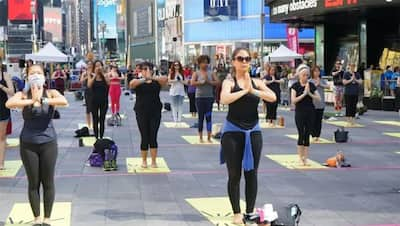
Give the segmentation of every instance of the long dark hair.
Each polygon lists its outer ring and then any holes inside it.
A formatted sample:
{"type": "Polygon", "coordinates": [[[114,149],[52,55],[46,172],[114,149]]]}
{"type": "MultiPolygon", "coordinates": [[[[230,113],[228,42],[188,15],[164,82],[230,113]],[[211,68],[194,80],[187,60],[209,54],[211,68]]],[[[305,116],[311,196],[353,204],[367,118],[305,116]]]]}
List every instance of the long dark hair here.
{"type": "Polygon", "coordinates": [[[94,71],[97,77],[96,69],[95,71],[96,67],[96,64],[99,62],[101,65],[103,69],[102,70],[100,74],[99,72],[99,74],[103,81],[107,81],[106,80],[104,73],[104,66],[102,61],[98,60],[97,59],[94,63],[94,71]]]}
{"type": "MultiPolygon", "coordinates": [[[[249,49],[241,47],[240,47],[238,48],[237,48],[233,51],[232,56],[232,61],[236,60],[236,57],[241,50],[242,52],[242,50],[247,52],[250,57],[250,53],[249,49]]],[[[232,64],[231,76],[234,77],[236,76],[236,71],[234,66],[232,64]]]]}
{"type": "Polygon", "coordinates": [[[172,80],[175,79],[175,75],[176,71],[175,68],[175,64],[178,63],[179,65],[179,71],[178,71],[182,76],[183,78],[183,69],[181,64],[180,61],[175,61],[171,66],[171,71],[170,75],[172,80]]]}
{"type": "MultiPolygon", "coordinates": [[[[310,75],[311,79],[314,79],[314,71],[318,70],[320,73],[322,73],[319,71],[321,71],[319,66],[315,65],[314,65],[311,70],[310,75]]],[[[319,73],[319,77],[321,77],[321,74],[320,75],[319,73]]]]}

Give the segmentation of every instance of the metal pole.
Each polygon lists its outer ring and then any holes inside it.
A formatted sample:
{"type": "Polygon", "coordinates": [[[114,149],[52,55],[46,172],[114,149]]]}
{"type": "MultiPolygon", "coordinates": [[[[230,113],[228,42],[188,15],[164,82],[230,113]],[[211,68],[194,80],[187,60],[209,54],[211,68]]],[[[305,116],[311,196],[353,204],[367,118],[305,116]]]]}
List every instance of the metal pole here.
{"type": "Polygon", "coordinates": [[[261,31],[260,50],[261,48],[260,55],[261,55],[260,60],[260,67],[263,68],[263,64],[264,48],[264,29],[265,21],[264,4],[264,0],[261,0],[261,13],[260,17],[261,31]]]}
{"type": "Polygon", "coordinates": [[[102,55],[102,50],[100,44],[101,44],[99,38],[99,17],[98,8],[99,10],[98,4],[98,0],[96,0],[96,38],[98,54],[99,55],[99,59],[100,59],[104,58],[102,57],[103,53],[102,55]]]}
{"type": "Polygon", "coordinates": [[[32,33],[33,33],[32,42],[33,42],[32,45],[33,43],[32,48],[32,52],[33,54],[36,50],[36,35],[35,20],[35,13],[33,13],[32,16],[32,30],[33,28],[32,33]]]}

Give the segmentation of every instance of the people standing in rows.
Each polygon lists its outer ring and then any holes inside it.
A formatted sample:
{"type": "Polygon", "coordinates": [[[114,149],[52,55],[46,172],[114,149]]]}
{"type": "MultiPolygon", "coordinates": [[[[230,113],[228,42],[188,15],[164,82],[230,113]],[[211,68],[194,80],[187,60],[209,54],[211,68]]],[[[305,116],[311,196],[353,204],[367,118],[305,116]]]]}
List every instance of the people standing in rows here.
{"type": "Polygon", "coordinates": [[[192,78],[192,74],[190,68],[187,66],[184,72],[186,75],[186,79],[188,82],[187,89],[187,93],[189,101],[189,112],[191,113],[192,117],[196,117],[197,110],[196,107],[195,96],[196,90],[196,86],[192,85],[191,82],[192,78]]]}
{"type": "Polygon", "coordinates": [[[355,116],[357,111],[357,107],[358,97],[360,86],[362,84],[362,80],[360,74],[356,72],[356,66],[354,63],[350,63],[350,70],[345,73],[343,79],[343,83],[345,87],[344,93],[346,106],[346,113],[347,121],[351,126],[355,124],[355,116]]]}
{"type": "Polygon", "coordinates": [[[293,85],[291,91],[291,99],[295,107],[295,121],[298,132],[297,151],[299,155],[300,163],[304,166],[308,166],[308,162],[307,162],[309,150],[310,142],[310,136],[312,131],[315,112],[313,101],[321,101],[320,96],[314,83],[308,81],[310,73],[310,68],[306,65],[302,64],[297,68],[296,72],[300,80],[293,85]]]}
{"type": "Polygon", "coordinates": [[[169,92],[169,96],[170,94],[172,104],[171,105],[172,115],[176,126],[178,124],[177,123],[181,122],[183,107],[183,102],[185,94],[185,87],[183,86],[187,85],[187,82],[183,74],[183,69],[181,64],[179,61],[175,61],[171,66],[171,70],[168,76],[168,82],[171,86],[169,92]]]}
{"type": "MultiPolygon", "coordinates": [[[[260,73],[260,78],[263,78],[269,75],[269,73],[271,65],[267,62],[265,62],[263,66],[263,70],[260,73]]],[[[263,103],[262,113],[265,113],[266,115],[266,107],[267,109],[266,103],[264,100],[263,103]]]]}
{"type": "Polygon", "coordinates": [[[5,169],[5,154],[7,143],[6,144],[7,138],[7,126],[9,122],[11,119],[11,115],[10,111],[11,110],[6,107],[6,103],[8,99],[8,97],[14,95],[14,87],[12,81],[10,77],[6,72],[5,74],[2,68],[1,72],[0,83],[0,171],[5,169]]]}
{"type": "Polygon", "coordinates": [[[93,128],[96,139],[103,139],[105,127],[105,121],[106,115],[108,108],[108,100],[109,84],[110,82],[108,78],[104,73],[103,64],[101,61],[97,60],[94,65],[94,76],[88,78],[88,87],[90,88],[93,95],[92,98],[92,110],[93,128]]]}
{"type": "Polygon", "coordinates": [[[88,81],[89,77],[93,77],[94,75],[94,65],[92,61],[88,61],[87,63],[87,67],[86,71],[84,71],[80,77],[80,81],[84,90],[84,94],[86,111],[86,123],[88,127],[89,128],[93,128],[92,125],[92,114],[91,116],[92,108],[92,100],[93,102],[92,95],[93,97],[92,91],[93,90],[88,87],[88,81]]]}
{"type": "Polygon", "coordinates": [[[63,70],[62,70],[60,65],[58,64],[56,67],[56,71],[54,71],[51,78],[54,82],[54,86],[57,91],[58,91],[63,95],[64,95],[65,87],[66,76],[63,70]]]}
{"type": "Polygon", "coordinates": [[[229,106],[228,114],[222,131],[221,146],[221,163],[226,162],[228,174],[228,194],[234,215],[233,220],[233,224],[243,224],[243,218],[240,207],[240,182],[242,169],[244,169],[246,206],[246,213],[253,213],[257,195],[257,171],[261,155],[263,144],[263,140],[259,123],[258,112],[258,106],[261,99],[270,102],[276,101],[276,95],[259,79],[252,79],[248,71],[249,64],[251,60],[249,49],[239,48],[234,51],[232,57],[233,63],[232,79],[225,79],[222,86],[221,97],[221,103],[229,106]]]}
{"type": "Polygon", "coordinates": [[[278,105],[280,101],[281,92],[280,85],[285,81],[281,79],[279,74],[275,65],[274,65],[269,68],[269,73],[263,78],[265,83],[269,89],[270,89],[275,93],[276,97],[276,101],[274,102],[270,102],[264,101],[267,109],[266,120],[270,127],[274,127],[275,125],[275,121],[277,118],[277,111],[278,105]]]}
{"type": "Polygon", "coordinates": [[[340,60],[336,61],[334,69],[332,70],[331,75],[333,76],[334,88],[334,93],[335,97],[334,106],[336,112],[336,116],[341,116],[341,112],[343,101],[344,89],[343,84],[343,80],[344,72],[343,67],[340,61],[338,61],[340,60]]]}
{"type": "Polygon", "coordinates": [[[211,138],[212,132],[212,112],[214,100],[214,88],[219,82],[217,77],[215,73],[212,73],[209,69],[210,60],[209,56],[205,55],[198,56],[197,62],[199,66],[199,70],[193,73],[192,77],[191,84],[192,85],[196,86],[196,91],[195,95],[196,101],[196,106],[198,113],[198,126],[199,142],[202,143],[204,142],[203,137],[203,127],[204,119],[206,120],[207,136],[208,142],[212,142],[211,138]]]}
{"type": "Polygon", "coordinates": [[[140,146],[142,161],[142,168],[148,168],[147,158],[149,149],[150,149],[151,161],[151,168],[157,168],[157,160],[156,162],[158,144],[157,140],[158,132],[161,120],[161,116],[162,104],[160,98],[160,89],[167,84],[168,78],[165,76],[153,77],[154,64],[147,62],[141,63],[142,73],[142,78],[134,79],[130,82],[130,88],[135,89],[136,97],[136,101],[134,109],[139,130],[141,137],[141,142],[140,146]]]}
{"type": "Polygon", "coordinates": [[[28,192],[29,200],[34,217],[33,224],[37,226],[41,225],[46,226],[50,226],[50,219],[55,196],[54,175],[58,149],[56,132],[53,125],[52,120],[56,106],[66,106],[68,103],[64,96],[60,94],[57,90],[51,89],[48,90],[44,88],[45,80],[43,68],[39,65],[34,65],[29,68],[28,75],[28,81],[30,89],[26,93],[18,92],[6,102],[7,108],[22,108],[22,113],[24,122],[20,137],[20,154],[26,173],[28,180],[28,192]],[[40,216],[40,184],[43,188],[44,218],[43,221],[40,216]]]}
{"type": "MultiPolygon", "coordinates": [[[[220,110],[220,95],[222,88],[222,83],[225,79],[227,75],[227,73],[223,64],[219,64],[216,69],[215,72],[220,83],[217,84],[215,88],[215,97],[217,105],[217,108],[219,112],[220,110]]],[[[223,107],[224,109],[224,106],[223,107]]]]}
{"type": "Polygon", "coordinates": [[[314,66],[311,70],[311,78],[310,82],[311,82],[316,86],[318,93],[320,96],[320,100],[316,99],[313,99],[313,103],[315,108],[315,112],[314,117],[315,117],[312,129],[311,134],[314,139],[314,141],[319,142],[320,137],[321,133],[323,116],[324,115],[325,101],[325,92],[324,90],[329,88],[330,87],[325,79],[322,79],[321,74],[320,67],[316,66],[314,66]]]}
{"type": "Polygon", "coordinates": [[[108,80],[110,81],[109,90],[109,94],[111,102],[111,109],[113,116],[121,117],[120,116],[120,107],[121,87],[121,80],[124,80],[124,77],[119,73],[118,68],[116,65],[110,65],[110,71],[107,76],[108,76],[108,80]]]}

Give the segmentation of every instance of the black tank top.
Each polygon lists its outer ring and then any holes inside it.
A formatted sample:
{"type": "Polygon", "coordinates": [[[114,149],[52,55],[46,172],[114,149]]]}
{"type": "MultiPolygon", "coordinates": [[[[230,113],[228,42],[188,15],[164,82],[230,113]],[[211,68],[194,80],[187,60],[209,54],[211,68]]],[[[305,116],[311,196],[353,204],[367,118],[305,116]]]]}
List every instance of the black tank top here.
{"type": "Polygon", "coordinates": [[[102,80],[100,81],[94,80],[92,87],[92,91],[93,101],[97,103],[107,103],[108,101],[108,86],[106,82],[107,81],[102,80]]]}
{"type": "MultiPolygon", "coordinates": [[[[54,107],[49,105],[43,105],[39,107],[34,107],[32,105],[24,107],[22,113],[24,121],[23,128],[20,135],[20,141],[24,142],[36,144],[41,144],[50,142],[56,140],[57,136],[55,130],[53,126],[52,120],[54,112],[54,107]]],[[[44,89],[43,97],[47,97],[47,93],[45,89],[44,89]]],[[[31,92],[28,93],[28,98],[31,98],[31,92]]]]}
{"type": "MultiPolygon", "coordinates": [[[[229,104],[229,108],[227,118],[228,122],[229,121],[235,125],[243,129],[250,129],[254,127],[258,122],[258,106],[260,98],[252,94],[246,94],[234,102],[229,104]]],[[[236,78],[234,78],[234,86],[231,92],[233,93],[243,90],[238,85],[236,78]]],[[[255,90],[257,88],[252,80],[252,85],[255,90]]]]}
{"type": "MultiPolygon", "coordinates": [[[[8,96],[6,92],[1,89],[0,90],[0,121],[8,119],[10,116],[10,111],[7,107],[6,109],[5,103],[7,102],[8,98],[8,96]]],[[[2,71],[1,76],[0,84],[8,88],[6,81],[5,81],[3,72],[2,71]]]]}
{"type": "Polygon", "coordinates": [[[160,93],[161,87],[159,83],[154,81],[150,82],[152,83],[144,83],[135,88],[136,98],[136,102],[134,108],[135,112],[144,114],[157,115],[161,113],[162,108],[162,104],[160,98],[160,93]]]}

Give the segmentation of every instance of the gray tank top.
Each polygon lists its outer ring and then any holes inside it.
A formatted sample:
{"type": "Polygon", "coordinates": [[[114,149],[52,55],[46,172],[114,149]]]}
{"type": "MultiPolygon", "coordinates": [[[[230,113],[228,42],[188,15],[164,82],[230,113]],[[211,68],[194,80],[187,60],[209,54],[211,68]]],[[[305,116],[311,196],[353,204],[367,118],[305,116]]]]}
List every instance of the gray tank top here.
{"type": "MultiPolygon", "coordinates": [[[[198,98],[213,98],[214,96],[214,88],[211,84],[207,83],[206,83],[202,85],[198,85],[196,88],[195,97],[198,98]]],[[[207,72],[208,80],[212,81],[213,77],[211,73],[212,72],[207,72]]],[[[197,81],[201,81],[202,80],[201,75],[199,71],[197,71],[197,81]]]]}
{"type": "MultiPolygon", "coordinates": [[[[52,120],[54,112],[54,107],[49,105],[43,105],[40,107],[36,107],[30,106],[24,107],[22,112],[24,121],[23,128],[20,135],[20,140],[27,143],[40,144],[47,143],[56,140],[56,132],[53,126],[52,120]]],[[[42,96],[47,97],[45,90],[42,96]]],[[[28,97],[31,98],[31,95],[29,91],[28,97]]]]}

